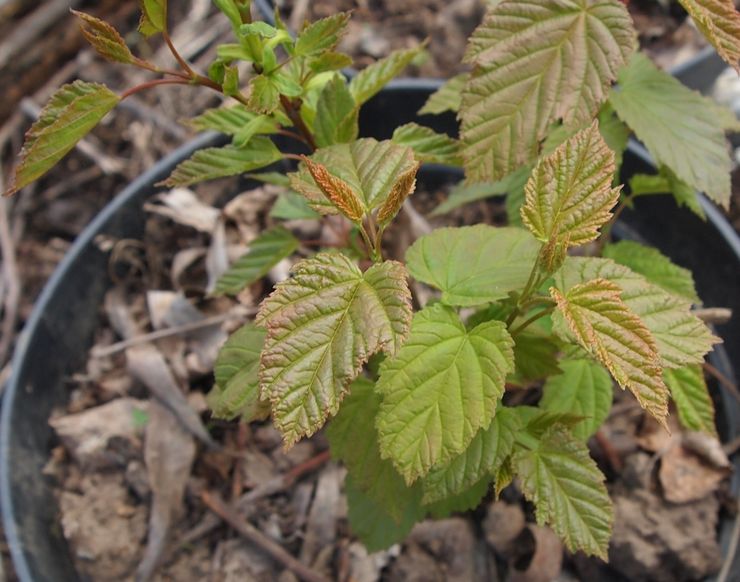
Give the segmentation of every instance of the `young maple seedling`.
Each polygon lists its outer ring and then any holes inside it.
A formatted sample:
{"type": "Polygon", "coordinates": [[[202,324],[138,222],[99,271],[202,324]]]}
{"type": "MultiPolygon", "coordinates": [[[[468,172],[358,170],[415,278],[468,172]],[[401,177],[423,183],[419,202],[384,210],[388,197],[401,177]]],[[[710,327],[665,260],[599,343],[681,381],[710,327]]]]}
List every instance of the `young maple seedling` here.
{"type": "MultiPolygon", "coordinates": [[[[412,122],[396,129],[391,140],[358,139],[358,109],[420,54],[421,48],[395,52],[347,80],[338,72],[352,60],[335,49],[347,25],[349,14],[340,13],[304,26],[294,40],[276,14],[276,25],[252,21],[249,0],[213,0],[231,23],[236,42],[221,45],[206,75],[196,72],[178,53],[168,35],[166,0],[143,0],[142,34],[161,33],[181,68],[167,71],[134,56],[112,26],[78,12],[84,35],[104,58],[150,70],[157,78],[117,95],[100,84],[78,81],[57,91],[29,133],[11,192],[42,176],[123,98],[161,84],[205,86],[237,101],[235,105],[207,111],[189,123],[198,130],[216,130],[232,137],[232,144],[198,151],[176,168],[164,185],[185,186],[208,179],[250,173],[287,157],[300,163],[287,178],[270,172],[250,176],[289,186],[271,211],[275,220],[342,215],[352,227],[347,247],[304,257],[262,303],[255,321],[234,332],[219,354],[209,401],[215,415],[249,421],[272,418],[288,447],[325,426],[333,456],[346,464],[350,525],[372,551],[402,539],[417,520],[475,507],[494,484],[496,495],[516,478],[525,497],[534,503],[537,522],[549,524],[571,549],[606,558],[613,514],[603,477],[585,445],[609,414],[614,381],[665,427],[671,396],[683,426],[715,435],[714,412],[700,366],[717,339],[690,308],[699,301],[691,274],[654,249],[629,241],[611,243],[607,235],[618,215],[638,197],[666,192],[701,216],[697,189],[727,207],[731,164],[723,132],[738,127],[734,116],[681,84],[635,51],[636,36],[629,13],[619,0],[505,0],[494,4],[470,40],[466,58],[473,71],[451,79],[430,97],[420,113],[456,112],[461,124],[459,140],[412,122]],[[511,227],[483,225],[439,229],[418,239],[402,257],[386,258],[382,235],[414,190],[420,161],[464,167],[467,179],[435,213],[443,213],[472,200],[505,193],[511,227]],[[659,165],[659,175],[634,175],[627,192],[614,182],[632,129],[659,165]],[[504,405],[505,392],[542,385],[538,406],[504,405]],[[408,277],[437,290],[436,298],[413,314],[408,277]],[[269,136],[293,137],[310,156],[280,151],[269,136]],[[250,62],[253,73],[244,86],[237,62],[250,62]]],[[[280,225],[261,234],[219,282],[217,292],[236,294],[297,250],[301,241],[280,225]]],[[[738,69],[740,18],[730,1],[680,0],[726,61],[738,69]]]]}

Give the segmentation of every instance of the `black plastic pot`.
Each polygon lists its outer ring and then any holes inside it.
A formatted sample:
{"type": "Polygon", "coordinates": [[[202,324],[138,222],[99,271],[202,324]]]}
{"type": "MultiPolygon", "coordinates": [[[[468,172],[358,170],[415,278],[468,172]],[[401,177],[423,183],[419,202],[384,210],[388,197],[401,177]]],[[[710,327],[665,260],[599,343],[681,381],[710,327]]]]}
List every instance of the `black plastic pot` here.
{"type": "MultiPolygon", "coordinates": [[[[83,366],[97,326],[104,294],[110,285],[107,267],[108,258],[93,242],[99,234],[133,239],[142,235],[145,217],[142,203],[157,190],[153,184],[167,176],[174,166],[196,149],[220,143],[221,138],[206,134],[170,155],[124,190],[82,233],[47,284],[20,339],[13,360],[13,375],[5,391],[0,424],[0,501],[5,532],[19,578],[23,582],[64,582],[78,580],[66,541],[63,537],[51,488],[41,473],[54,438],[47,422],[52,408],[66,400],[65,379],[83,366]]],[[[645,198],[637,213],[626,213],[620,227],[622,235],[636,235],[694,271],[699,292],[707,306],[728,306],[740,314],[740,240],[712,204],[703,201],[708,217],[706,224],[665,197],[645,198]]],[[[389,138],[395,126],[417,119],[415,113],[439,83],[434,81],[412,80],[394,83],[365,106],[361,120],[361,133],[379,138],[389,138]]],[[[731,362],[740,367],[740,330],[735,323],[717,329],[726,341],[714,354],[714,364],[732,377],[731,362]]],[[[740,415],[734,398],[722,390],[719,417],[720,430],[725,439],[735,438],[740,431],[740,415]]],[[[633,146],[625,157],[624,174],[651,171],[651,163],[641,148],[633,146]]],[[[423,168],[420,180],[431,186],[459,180],[459,173],[436,167],[423,168]]],[[[422,118],[421,122],[452,134],[457,129],[454,115],[422,118]]],[[[732,523],[723,524],[722,540],[726,545],[732,523]]],[[[735,472],[732,489],[737,493],[740,471],[735,472]]],[[[706,57],[698,65],[700,74],[708,70],[706,57]]],[[[690,68],[681,72],[685,81],[693,79],[690,68]]]]}

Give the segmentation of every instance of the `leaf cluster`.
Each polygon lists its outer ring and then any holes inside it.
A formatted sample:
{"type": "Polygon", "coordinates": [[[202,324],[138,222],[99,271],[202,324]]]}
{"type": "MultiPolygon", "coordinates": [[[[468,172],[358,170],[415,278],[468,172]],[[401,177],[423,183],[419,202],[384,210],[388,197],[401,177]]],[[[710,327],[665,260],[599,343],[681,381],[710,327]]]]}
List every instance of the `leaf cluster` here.
{"type": "MultiPolygon", "coordinates": [[[[615,385],[632,393],[641,407],[664,426],[672,398],[683,425],[716,435],[713,406],[699,365],[718,340],[691,309],[699,300],[691,274],[658,251],[630,241],[610,242],[609,230],[621,211],[642,196],[671,192],[678,202],[701,214],[696,190],[727,206],[730,188],[725,132],[738,124],[710,100],[690,91],[635,51],[636,35],[628,11],[620,0],[504,0],[494,3],[471,38],[466,56],[473,70],[448,81],[423,105],[421,115],[457,111],[461,131],[459,140],[413,122],[397,128],[389,141],[358,137],[359,109],[418,55],[423,47],[395,52],[348,79],[340,71],[352,61],[337,49],[350,17],[344,12],[305,25],[294,37],[277,16],[274,25],[252,20],[249,0],[213,0],[230,23],[234,41],[218,46],[217,57],[203,75],[181,58],[168,37],[166,0],[143,0],[140,33],[163,35],[181,68],[165,71],[135,56],[110,24],[78,12],[83,32],[97,52],[109,60],[143,68],[161,77],[118,95],[100,85],[78,81],[57,91],[29,133],[11,192],[42,176],[123,98],[156,84],[189,84],[217,91],[231,102],[188,121],[194,129],[219,131],[232,139],[226,146],[201,150],[179,165],[164,184],[171,187],[242,174],[286,187],[270,215],[284,222],[249,242],[249,249],[217,283],[215,293],[235,294],[263,278],[279,262],[300,252],[289,278],[275,286],[252,321],[234,333],[221,350],[209,402],[215,416],[253,421],[271,417],[288,447],[325,427],[334,457],[346,464],[350,524],[372,550],[400,541],[418,519],[473,508],[493,486],[496,495],[516,479],[524,496],[534,504],[537,523],[549,524],[571,549],[606,558],[613,514],[604,479],[585,445],[609,415],[615,385]],[[385,257],[384,234],[415,190],[417,173],[422,162],[462,167],[467,178],[434,213],[443,214],[474,200],[505,194],[511,226],[497,228],[483,224],[436,230],[416,240],[401,257],[385,257]],[[351,234],[345,248],[310,253],[289,228],[291,219],[317,219],[329,215],[343,217],[351,234]],[[657,175],[635,175],[626,189],[619,184],[619,166],[632,131],[661,166],[657,175]],[[538,406],[513,406],[511,392],[542,387],[538,406]],[[434,300],[414,311],[409,279],[431,291],[434,300]],[[298,163],[287,177],[263,169],[284,158],[298,163]],[[281,151],[273,137],[293,138],[301,150],[281,151]]],[[[729,0],[681,0],[701,29],[733,67],[738,65],[739,19],[729,0]]]]}

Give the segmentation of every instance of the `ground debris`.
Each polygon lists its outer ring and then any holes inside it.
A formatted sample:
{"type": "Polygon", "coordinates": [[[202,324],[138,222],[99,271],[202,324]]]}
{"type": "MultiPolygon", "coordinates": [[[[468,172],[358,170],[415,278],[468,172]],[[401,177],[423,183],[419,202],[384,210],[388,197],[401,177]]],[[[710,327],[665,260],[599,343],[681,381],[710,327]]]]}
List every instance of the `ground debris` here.
{"type": "MultiPolygon", "coordinates": [[[[712,495],[688,503],[675,504],[665,500],[660,495],[649,488],[649,483],[632,483],[633,487],[617,491],[613,496],[615,515],[614,531],[609,553],[610,565],[634,582],[678,582],[699,579],[717,572],[722,561],[716,533],[718,519],[719,501],[712,495]]],[[[650,464],[650,458],[641,452],[627,459],[627,470],[642,475],[650,464]]]]}
{"type": "Polygon", "coordinates": [[[127,397],[115,399],[105,404],[88,409],[82,412],[51,418],[50,424],[74,460],[83,468],[93,470],[115,467],[125,467],[130,457],[134,456],[141,451],[143,431],[148,413],[148,402],[127,397]]]}
{"type": "Polygon", "coordinates": [[[146,534],[146,510],[143,506],[132,504],[120,474],[110,474],[90,473],[82,478],[79,492],[65,491],[60,495],[61,523],[64,534],[78,559],[77,563],[82,572],[94,580],[122,580],[131,576],[137,565],[141,552],[141,546],[146,534]]]}
{"type": "Polygon", "coordinates": [[[145,459],[152,496],[147,545],[142,561],[137,571],[137,580],[142,582],[150,580],[163,555],[173,524],[182,517],[184,510],[184,495],[196,451],[194,439],[181,425],[168,409],[153,400],[150,405],[150,417],[147,427],[145,449],[145,459]]]}

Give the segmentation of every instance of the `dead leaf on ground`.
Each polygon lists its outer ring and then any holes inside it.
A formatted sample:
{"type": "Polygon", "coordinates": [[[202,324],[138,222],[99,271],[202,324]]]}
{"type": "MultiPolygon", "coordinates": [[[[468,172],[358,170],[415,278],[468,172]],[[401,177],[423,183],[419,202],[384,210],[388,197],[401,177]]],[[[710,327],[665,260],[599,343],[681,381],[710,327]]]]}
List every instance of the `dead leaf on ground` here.
{"type": "Polygon", "coordinates": [[[339,505],[341,486],[344,479],[345,470],[336,465],[332,464],[321,472],[318,479],[312,505],[309,512],[299,559],[304,563],[310,565],[320,571],[328,568],[330,563],[321,563],[317,559],[325,548],[333,548],[336,538],[337,509],[339,505]]]}
{"type": "Polygon", "coordinates": [[[670,434],[650,416],[645,414],[642,425],[637,433],[636,440],[640,447],[650,452],[657,453],[664,451],[670,446],[674,438],[681,434],[681,428],[677,420],[676,415],[670,414],[667,420],[670,431],[670,434]]]}
{"type": "Polygon", "coordinates": [[[148,402],[131,398],[119,398],[102,405],[77,413],[50,419],[49,423],[56,432],[62,442],[71,455],[82,467],[95,470],[118,465],[121,461],[120,449],[123,445],[135,451],[141,449],[141,440],[148,413],[148,402]]]}
{"type": "Polygon", "coordinates": [[[144,344],[131,347],[126,350],[127,366],[130,373],[150,390],[157,400],[166,406],[189,432],[210,447],[218,447],[204,426],[199,416],[190,406],[187,399],[181,390],[161,353],[151,345],[144,344]]]}
{"type": "Polygon", "coordinates": [[[208,249],[205,262],[207,277],[206,293],[211,293],[215,291],[217,282],[230,267],[229,253],[227,245],[225,224],[223,219],[220,217],[212,233],[211,243],[208,249]]]}
{"type": "Polygon", "coordinates": [[[161,204],[149,203],[144,204],[145,210],[168,218],[181,225],[189,226],[207,234],[211,234],[215,228],[221,213],[218,209],[203,203],[193,191],[185,188],[177,188],[157,195],[152,199],[161,204]]]}
{"type": "Polygon", "coordinates": [[[223,215],[235,224],[239,232],[241,240],[247,243],[257,237],[262,231],[260,216],[265,213],[277,195],[285,189],[267,184],[261,187],[241,193],[234,198],[224,207],[223,215]]]}
{"type": "Polygon", "coordinates": [[[717,468],[703,461],[695,454],[687,450],[677,442],[662,455],[659,476],[663,491],[663,495],[668,501],[679,504],[702,499],[716,491],[719,485],[728,474],[728,470],[717,468]]]}
{"type": "Polygon", "coordinates": [[[184,514],[184,494],[191,471],[196,451],[195,441],[168,409],[158,402],[152,401],[150,405],[150,417],[146,433],[144,454],[152,495],[147,544],[143,559],[137,571],[137,580],[143,582],[149,580],[155,571],[166,548],[172,526],[184,514]]]}
{"type": "Polygon", "coordinates": [[[722,445],[716,437],[700,432],[688,432],[683,434],[682,443],[685,448],[699,456],[704,460],[716,467],[727,469],[731,468],[731,463],[722,445]]]}
{"type": "MultiPolygon", "coordinates": [[[[636,479],[632,482],[635,488],[616,491],[612,498],[615,510],[615,522],[609,553],[611,566],[618,570],[632,582],[679,582],[702,579],[718,570],[721,562],[721,554],[716,535],[718,518],[719,502],[714,495],[679,505],[667,501],[651,490],[649,483],[641,483],[636,479]]],[[[634,466],[637,472],[644,473],[644,467],[651,465],[650,457],[644,453],[638,453],[626,459],[626,473],[634,466]]]]}
{"type": "Polygon", "coordinates": [[[184,287],[192,285],[190,281],[184,283],[185,274],[197,261],[206,256],[208,249],[204,247],[190,247],[181,250],[175,254],[170,271],[169,277],[173,287],[180,292],[184,287]]]}

